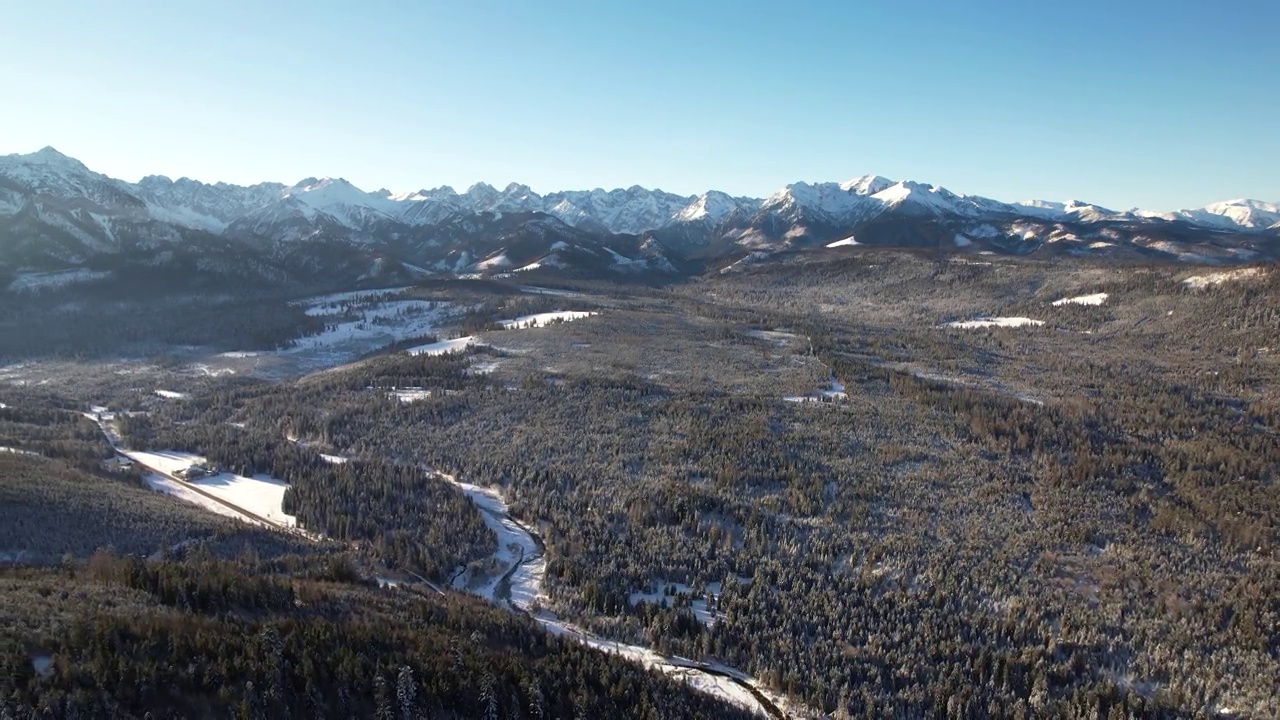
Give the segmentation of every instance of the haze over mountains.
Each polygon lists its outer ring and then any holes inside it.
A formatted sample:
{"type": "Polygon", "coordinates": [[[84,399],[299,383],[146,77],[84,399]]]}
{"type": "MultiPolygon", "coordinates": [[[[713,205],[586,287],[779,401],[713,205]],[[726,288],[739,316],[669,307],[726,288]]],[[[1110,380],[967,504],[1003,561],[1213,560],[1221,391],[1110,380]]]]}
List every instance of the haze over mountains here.
{"type": "Polygon", "coordinates": [[[692,197],[638,187],[540,193],[515,182],[500,190],[482,182],[460,193],[447,186],[399,193],[363,190],[340,178],[307,178],[292,185],[270,182],[244,186],[151,176],[133,184],[97,173],[48,146],[35,153],[0,156],[0,268],[14,274],[92,267],[117,271],[121,265],[181,268],[278,280],[341,276],[351,279],[437,273],[465,274],[522,271],[627,274],[723,269],[766,260],[775,253],[853,245],[926,247],[1017,253],[1136,256],[1206,262],[1227,262],[1274,258],[1280,245],[1280,204],[1240,198],[1177,212],[1115,211],[1085,202],[1007,202],[956,193],[936,185],[867,175],[844,182],[793,183],[765,198],[734,197],[714,189],[692,197]]]}

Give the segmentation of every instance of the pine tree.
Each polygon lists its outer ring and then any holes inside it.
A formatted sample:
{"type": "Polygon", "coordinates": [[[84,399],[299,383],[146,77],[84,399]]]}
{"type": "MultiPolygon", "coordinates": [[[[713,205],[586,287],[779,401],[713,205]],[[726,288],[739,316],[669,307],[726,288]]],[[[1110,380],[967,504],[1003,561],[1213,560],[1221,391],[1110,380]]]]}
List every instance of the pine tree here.
{"type": "Polygon", "coordinates": [[[414,678],[412,669],[408,665],[402,667],[398,673],[396,692],[403,720],[414,720],[416,713],[417,684],[414,678]]]}

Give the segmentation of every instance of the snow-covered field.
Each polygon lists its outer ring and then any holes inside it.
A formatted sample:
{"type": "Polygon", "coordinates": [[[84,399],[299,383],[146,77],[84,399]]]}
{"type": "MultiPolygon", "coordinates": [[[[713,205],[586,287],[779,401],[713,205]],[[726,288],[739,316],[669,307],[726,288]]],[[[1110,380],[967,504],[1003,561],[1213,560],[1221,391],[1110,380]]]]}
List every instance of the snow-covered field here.
{"type": "Polygon", "coordinates": [[[471,345],[478,342],[476,336],[466,336],[458,338],[441,341],[411,348],[406,351],[411,355],[440,355],[455,352],[461,352],[471,345]]]}
{"type": "Polygon", "coordinates": [[[556,311],[523,316],[510,320],[506,320],[499,322],[504,329],[520,329],[542,327],[554,322],[568,322],[592,316],[599,313],[580,311],[556,311]]]}
{"type": "Polygon", "coordinates": [[[997,327],[1010,327],[1039,326],[1043,325],[1044,321],[1021,317],[989,317],[963,321],[956,321],[947,323],[946,327],[967,329],[997,327]]]}
{"type": "Polygon", "coordinates": [[[447,303],[403,298],[399,295],[406,287],[346,292],[314,297],[295,302],[307,315],[325,321],[325,329],[317,334],[297,339],[292,347],[275,351],[235,351],[218,353],[191,367],[210,375],[253,373],[273,375],[306,373],[338,366],[390,345],[434,334],[459,309],[447,303]]]}
{"type": "Polygon", "coordinates": [[[161,397],[169,399],[183,399],[187,397],[187,394],[179,392],[162,389],[156,389],[155,394],[161,397]]]}
{"type": "Polygon", "coordinates": [[[165,476],[154,473],[148,473],[144,479],[148,486],[155,490],[175,497],[183,501],[200,507],[214,513],[233,518],[257,525],[264,525],[260,521],[246,514],[240,513],[222,504],[194,491],[182,484],[165,476]]]}
{"type": "Polygon", "coordinates": [[[403,402],[414,402],[426,399],[433,395],[434,391],[428,389],[418,388],[395,388],[387,392],[389,397],[393,397],[403,402]]]}
{"type": "Polygon", "coordinates": [[[1216,272],[1207,274],[1187,277],[1182,281],[1185,286],[1194,289],[1203,289],[1210,286],[1222,284],[1227,282],[1253,278],[1260,276],[1263,272],[1261,268],[1243,268],[1237,270],[1216,272]]]}
{"type": "MultiPolygon", "coordinates": [[[[594,312],[578,311],[556,311],[516,317],[518,318],[500,321],[500,325],[507,330],[516,330],[543,327],[555,322],[567,322],[599,314],[594,312]]],[[[410,348],[406,351],[411,355],[438,355],[463,351],[470,346],[484,344],[477,336],[464,336],[410,348]]]]}
{"type": "MultiPolygon", "coordinates": [[[[282,507],[283,496],[288,485],[284,482],[266,475],[257,475],[252,478],[225,472],[192,480],[189,484],[238,507],[260,516],[280,527],[297,527],[296,517],[283,512],[282,507]]],[[[206,464],[206,458],[190,453],[175,451],[150,452],[138,451],[122,451],[123,454],[142,466],[172,475],[192,466],[206,464]]],[[[200,495],[202,502],[197,503],[207,508],[217,504],[200,495]]],[[[165,478],[159,478],[180,487],[181,483],[165,478]]],[[[183,487],[190,495],[199,496],[188,488],[183,487]]]]}
{"type": "Polygon", "coordinates": [[[1075,305],[1098,306],[1103,304],[1110,295],[1104,292],[1060,299],[1052,302],[1052,306],[1075,305]]]}

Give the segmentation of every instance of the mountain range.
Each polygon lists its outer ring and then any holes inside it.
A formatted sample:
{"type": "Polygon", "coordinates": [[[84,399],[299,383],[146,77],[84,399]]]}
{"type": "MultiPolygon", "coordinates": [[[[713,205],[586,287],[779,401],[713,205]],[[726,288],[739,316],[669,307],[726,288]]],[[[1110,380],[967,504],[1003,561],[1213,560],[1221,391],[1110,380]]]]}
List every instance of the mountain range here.
{"type": "Polygon", "coordinates": [[[1273,259],[1280,253],[1280,204],[1241,199],[1175,212],[1115,211],[1085,202],[1006,202],[955,193],[936,185],[867,175],[840,183],[793,183],[765,198],[736,197],[713,189],[695,197],[642,188],[561,191],[542,195],[516,182],[500,190],[482,182],[460,193],[447,186],[409,192],[365,191],[340,178],[307,178],[291,185],[269,182],[247,186],[150,176],[133,184],[92,171],[79,161],[48,147],[34,153],[0,156],[0,272],[13,276],[83,270],[119,273],[122,268],[154,268],[190,278],[227,277],[310,283],[323,278],[356,281],[442,274],[548,273],[662,275],[720,269],[727,272],[787,251],[837,252],[850,245],[930,247],[972,252],[1096,255],[1221,262],[1273,259]]]}

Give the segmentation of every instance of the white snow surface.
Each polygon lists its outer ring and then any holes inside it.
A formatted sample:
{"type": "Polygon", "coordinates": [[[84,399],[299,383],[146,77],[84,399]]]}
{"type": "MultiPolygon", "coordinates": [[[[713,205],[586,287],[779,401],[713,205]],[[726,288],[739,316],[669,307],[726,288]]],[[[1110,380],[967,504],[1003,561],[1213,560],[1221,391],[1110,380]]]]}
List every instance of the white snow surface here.
{"type": "MultiPolygon", "coordinates": [[[[225,472],[200,478],[188,483],[210,494],[264,518],[277,526],[296,527],[297,523],[296,517],[283,512],[281,506],[284,493],[288,486],[284,482],[266,475],[257,475],[252,478],[225,472]]],[[[142,466],[170,475],[195,465],[204,465],[208,459],[193,453],[178,451],[120,451],[127,457],[142,466]]],[[[156,488],[168,492],[161,484],[154,484],[156,488]]],[[[182,483],[164,478],[182,488],[182,483]]],[[[204,503],[217,504],[202,496],[204,503]]]]}
{"type": "Polygon", "coordinates": [[[438,355],[464,351],[469,346],[478,342],[476,336],[467,336],[453,339],[441,341],[411,348],[406,351],[411,355],[438,355]]]}
{"type": "Polygon", "coordinates": [[[1043,325],[1044,321],[1021,317],[990,317],[964,321],[949,322],[946,327],[972,329],[977,328],[1038,326],[1043,325]]]}
{"type": "Polygon", "coordinates": [[[521,329],[543,327],[554,322],[568,322],[592,316],[599,313],[584,311],[555,311],[522,316],[509,320],[499,321],[504,329],[521,329]]]}
{"type": "Polygon", "coordinates": [[[147,473],[144,477],[145,482],[152,489],[172,496],[187,503],[195,505],[214,513],[244,521],[256,525],[264,525],[262,522],[246,514],[240,513],[189,488],[177,481],[156,473],[147,473]]]}
{"type": "Polygon", "coordinates": [[[1110,294],[1103,292],[1060,299],[1052,302],[1052,306],[1075,305],[1101,306],[1107,299],[1110,294]]]}
{"type": "Polygon", "coordinates": [[[832,242],[826,245],[827,248],[833,248],[845,246],[854,246],[859,245],[854,236],[850,236],[843,239],[832,242]]]}
{"type": "Polygon", "coordinates": [[[161,397],[169,399],[183,399],[189,396],[185,393],[161,389],[156,389],[155,394],[161,397]]]}
{"type": "MultiPolygon", "coordinates": [[[[388,391],[388,396],[395,398],[403,402],[414,402],[426,399],[434,395],[434,391],[428,389],[418,388],[396,388],[388,391]]],[[[425,353],[416,353],[419,354],[427,354],[425,353]]]]}

